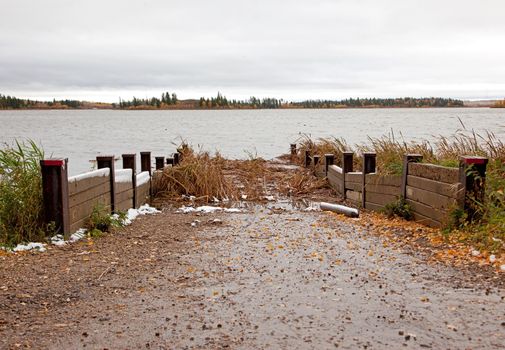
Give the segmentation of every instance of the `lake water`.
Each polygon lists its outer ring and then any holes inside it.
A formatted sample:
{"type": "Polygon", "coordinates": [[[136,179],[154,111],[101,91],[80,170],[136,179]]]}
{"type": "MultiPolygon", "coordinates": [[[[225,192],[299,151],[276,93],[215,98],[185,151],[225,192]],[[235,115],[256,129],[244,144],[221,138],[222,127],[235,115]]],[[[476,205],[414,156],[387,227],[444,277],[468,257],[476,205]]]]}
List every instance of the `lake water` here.
{"type": "Polygon", "coordinates": [[[434,135],[450,135],[462,127],[460,121],[469,129],[493,131],[500,139],[505,140],[505,109],[460,109],[384,109],[280,110],[138,111],[94,110],[0,111],[0,142],[10,143],[15,139],[30,138],[43,145],[47,155],[69,158],[69,171],[72,175],[84,172],[92,168],[90,161],[100,154],[112,154],[117,155],[150,150],[154,156],[171,154],[182,139],[197,147],[212,151],[219,150],[224,156],[232,158],[245,158],[249,152],[268,159],[289,151],[289,143],[296,142],[303,133],[315,138],[332,136],[345,138],[350,144],[366,142],[368,136],[377,137],[394,131],[398,138],[401,133],[406,140],[433,139],[434,135]]]}

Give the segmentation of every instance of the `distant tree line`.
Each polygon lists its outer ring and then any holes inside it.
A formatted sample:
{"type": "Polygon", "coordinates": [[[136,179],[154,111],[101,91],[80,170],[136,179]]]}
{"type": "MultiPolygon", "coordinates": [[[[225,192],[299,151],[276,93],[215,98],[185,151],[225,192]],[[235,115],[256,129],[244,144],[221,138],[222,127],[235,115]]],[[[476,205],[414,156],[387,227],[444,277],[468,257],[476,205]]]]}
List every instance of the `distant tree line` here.
{"type": "MultiPolygon", "coordinates": [[[[464,107],[463,101],[455,99],[430,97],[431,98],[414,98],[410,97],[400,98],[352,98],[341,100],[307,100],[299,102],[287,102],[280,99],[251,97],[246,100],[229,99],[219,92],[216,97],[207,98],[202,97],[198,100],[187,100],[179,101],[176,93],[163,92],[160,97],[142,98],[134,97],[130,100],[119,99],[119,103],[107,104],[85,102],[76,100],[69,100],[37,101],[13,97],[0,94],[0,109],[43,108],[53,108],[57,109],[68,108],[108,108],[131,109],[140,108],[153,109],[172,108],[195,109],[244,109],[248,108],[257,109],[302,108],[339,108],[408,107],[412,108],[427,107],[464,107]]],[[[505,101],[498,101],[495,107],[505,107],[505,101]]]]}
{"type": "Polygon", "coordinates": [[[77,100],[57,100],[53,99],[53,101],[37,101],[26,99],[21,99],[14,97],[0,94],[0,109],[10,109],[33,108],[39,108],[44,107],[49,108],[56,107],[60,108],[63,106],[70,108],[79,108],[82,106],[82,102],[77,100]]]}
{"type": "Polygon", "coordinates": [[[169,94],[171,93],[167,92],[161,94],[161,98],[154,97],[142,99],[134,97],[132,100],[123,100],[121,97],[118,104],[112,104],[112,107],[115,108],[125,109],[139,107],[151,107],[160,108],[164,106],[175,105],[178,103],[178,99],[176,93],[169,94]]]}
{"type": "Polygon", "coordinates": [[[460,100],[447,98],[438,98],[434,97],[426,98],[418,98],[407,97],[403,98],[359,98],[353,99],[353,98],[341,100],[309,100],[291,103],[294,106],[304,108],[328,108],[349,107],[353,108],[364,107],[410,107],[414,108],[423,107],[463,107],[464,103],[460,100]]]}
{"type": "Polygon", "coordinates": [[[13,109],[26,108],[27,106],[27,100],[19,99],[15,97],[9,96],[7,96],[0,94],[0,108],[5,109],[13,109]]]}
{"type": "Polygon", "coordinates": [[[201,97],[199,101],[199,108],[247,108],[270,109],[274,109],[281,108],[282,104],[282,100],[274,98],[265,98],[261,99],[254,97],[250,97],[249,100],[230,100],[218,92],[217,97],[207,98],[201,97]]]}

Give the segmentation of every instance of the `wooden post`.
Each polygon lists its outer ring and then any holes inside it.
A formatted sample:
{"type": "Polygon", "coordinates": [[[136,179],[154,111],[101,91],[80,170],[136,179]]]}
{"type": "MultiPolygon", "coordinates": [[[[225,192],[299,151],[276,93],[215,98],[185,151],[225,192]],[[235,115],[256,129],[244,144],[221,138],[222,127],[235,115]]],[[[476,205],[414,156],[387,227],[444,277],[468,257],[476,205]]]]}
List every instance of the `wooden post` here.
{"type": "Polygon", "coordinates": [[[155,169],[158,170],[162,170],[164,167],[165,157],[161,156],[157,156],[156,158],[155,156],[155,169]]]}
{"type": "Polygon", "coordinates": [[[141,170],[142,172],[147,171],[149,172],[149,176],[151,176],[152,171],[151,170],[151,152],[140,152],[141,164],[141,170]]]}
{"type": "Polygon", "coordinates": [[[367,152],[363,153],[363,160],[362,193],[362,207],[366,209],[366,175],[371,173],[375,173],[376,171],[376,153],[374,152],[367,152]]]}
{"type": "Polygon", "coordinates": [[[319,162],[320,158],[320,156],[318,155],[314,155],[313,158],[313,162],[314,168],[316,168],[319,162]]]}
{"type": "Polygon", "coordinates": [[[484,157],[472,156],[465,156],[460,158],[460,181],[464,189],[464,200],[460,204],[467,213],[469,220],[477,219],[479,214],[474,203],[483,203],[485,199],[485,186],[486,170],[488,162],[488,159],[484,157]]]}
{"type": "Polygon", "coordinates": [[[418,154],[408,154],[404,156],[402,173],[401,194],[402,198],[406,199],[406,192],[408,173],[408,167],[409,163],[414,162],[421,162],[423,158],[422,155],[418,154]]]}
{"type": "Polygon", "coordinates": [[[175,166],[179,164],[180,162],[180,153],[176,152],[173,155],[173,165],[175,166]]]}
{"type": "Polygon", "coordinates": [[[304,161],[305,167],[309,167],[311,163],[311,157],[310,150],[305,150],[305,159],[304,161]]]}
{"type": "Polygon", "coordinates": [[[97,168],[100,169],[105,168],[109,168],[110,170],[110,179],[111,201],[111,211],[114,212],[115,210],[115,157],[113,156],[97,156],[96,158],[97,164],[97,168]]]}
{"type": "Polygon", "coordinates": [[[68,172],[67,167],[68,163],[68,159],[49,159],[40,161],[42,177],[42,185],[45,223],[48,224],[54,223],[56,232],[63,234],[68,237],[70,233],[69,197],[68,182],[68,172]]]}
{"type": "Polygon", "coordinates": [[[325,172],[327,177],[329,166],[334,164],[335,156],[332,154],[325,154],[325,172]]]}
{"type": "Polygon", "coordinates": [[[166,159],[166,163],[167,165],[171,165],[174,166],[174,158],[172,157],[167,157],[166,159]]]}
{"type": "Polygon", "coordinates": [[[346,199],[345,176],[346,178],[346,173],[353,172],[353,157],[354,153],[352,152],[345,151],[342,155],[342,180],[343,198],[346,199]]]}
{"type": "Polygon", "coordinates": [[[290,144],[290,153],[293,159],[294,156],[296,156],[297,152],[297,147],[296,143],[294,144],[290,144]]]}
{"type": "Polygon", "coordinates": [[[122,155],[123,163],[123,169],[132,169],[132,178],[133,198],[133,204],[132,208],[136,208],[137,187],[136,184],[136,154],[124,154],[122,155]]]}

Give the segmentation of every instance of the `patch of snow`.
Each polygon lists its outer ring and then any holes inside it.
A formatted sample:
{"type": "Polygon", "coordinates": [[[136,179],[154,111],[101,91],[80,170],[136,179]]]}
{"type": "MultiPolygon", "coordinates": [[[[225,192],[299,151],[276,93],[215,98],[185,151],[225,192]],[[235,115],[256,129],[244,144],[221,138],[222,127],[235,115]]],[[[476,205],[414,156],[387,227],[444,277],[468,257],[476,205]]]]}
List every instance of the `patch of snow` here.
{"type": "Polygon", "coordinates": [[[68,243],[73,243],[78,241],[86,236],[87,230],[88,229],[81,228],[75,232],[71,235],[67,241],[65,241],[64,236],[60,234],[54,236],[50,238],[50,241],[52,245],[58,246],[62,246],[68,243]]]}
{"type": "Polygon", "coordinates": [[[59,234],[50,238],[50,241],[52,245],[58,246],[62,246],[66,244],[66,241],[64,240],[64,236],[60,234],[59,234]]]}
{"type": "Polygon", "coordinates": [[[237,208],[225,208],[224,211],[226,213],[242,213],[242,210],[237,208]]]}
{"type": "Polygon", "coordinates": [[[505,264],[504,264],[500,266],[501,271],[505,271],[505,264]]]}
{"type": "Polygon", "coordinates": [[[238,213],[242,212],[240,209],[236,208],[226,208],[210,206],[202,206],[194,208],[195,207],[189,207],[183,206],[176,211],[179,213],[185,213],[183,214],[192,213],[213,213],[219,211],[223,211],[226,213],[238,213]]]}
{"type": "Polygon", "coordinates": [[[494,263],[496,260],[496,256],[494,255],[490,255],[489,258],[490,263],[494,263]]]}
{"type": "Polygon", "coordinates": [[[68,178],[68,182],[71,183],[77,182],[86,179],[96,177],[106,177],[110,175],[110,169],[108,168],[102,168],[104,169],[100,169],[82,174],[74,176],[68,178]]]}
{"type": "Polygon", "coordinates": [[[115,171],[115,182],[118,183],[131,183],[132,181],[132,169],[120,169],[115,171]]]}
{"type": "Polygon", "coordinates": [[[246,200],[248,196],[243,194],[241,197],[243,200],[246,200]]]}
{"type": "Polygon", "coordinates": [[[37,243],[31,242],[25,245],[21,244],[19,244],[15,247],[14,247],[12,251],[17,252],[22,251],[37,250],[41,252],[42,252],[46,251],[45,244],[41,243],[37,243]]]}
{"type": "Polygon", "coordinates": [[[471,255],[472,253],[472,256],[476,257],[480,256],[480,252],[476,250],[472,250],[471,255]]]}
{"type": "Polygon", "coordinates": [[[78,241],[86,236],[87,230],[88,229],[82,228],[81,228],[78,230],[70,236],[69,241],[71,243],[77,242],[78,241]]]}
{"type": "Polygon", "coordinates": [[[303,211],[308,212],[312,212],[321,211],[320,205],[317,203],[311,203],[307,208],[303,209],[303,211]]]}
{"type": "MultiPolygon", "coordinates": [[[[153,215],[161,212],[155,208],[148,205],[149,204],[144,204],[146,205],[143,205],[137,209],[132,208],[128,209],[128,211],[126,215],[126,217],[123,221],[124,226],[125,225],[130,225],[134,219],[135,220],[139,215],[153,215]]],[[[118,218],[117,214],[113,214],[114,218],[118,219],[118,218]]]]}
{"type": "Polygon", "coordinates": [[[149,182],[150,180],[150,176],[148,171],[143,171],[145,172],[142,172],[137,175],[136,176],[137,186],[141,186],[149,182]]]}
{"type": "Polygon", "coordinates": [[[275,201],[275,197],[271,195],[267,196],[264,196],[264,200],[265,199],[268,201],[275,201]]]}

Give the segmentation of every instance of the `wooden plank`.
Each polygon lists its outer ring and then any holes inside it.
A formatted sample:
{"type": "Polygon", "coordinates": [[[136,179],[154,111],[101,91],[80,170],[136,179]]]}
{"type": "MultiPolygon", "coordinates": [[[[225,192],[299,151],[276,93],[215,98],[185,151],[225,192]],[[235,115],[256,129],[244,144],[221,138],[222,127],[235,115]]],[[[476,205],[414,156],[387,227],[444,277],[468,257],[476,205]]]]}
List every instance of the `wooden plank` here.
{"type": "Polygon", "coordinates": [[[401,176],[399,175],[380,175],[376,173],[371,173],[373,174],[366,174],[366,178],[365,180],[366,184],[379,185],[393,186],[400,187],[401,185],[401,176]]]}
{"type": "Polygon", "coordinates": [[[137,201],[136,206],[137,208],[146,203],[149,201],[149,197],[150,187],[149,183],[147,183],[143,185],[137,187],[137,201]]]}
{"type": "Polygon", "coordinates": [[[382,211],[382,210],[384,207],[385,206],[373,203],[367,201],[365,204],[365,207],[366,209],[378,212],[382,211]]]}
{"type": "Polygon", "coordinates": [[[411,207],[413,211],[424,216],[425,217],[432,219],[441,223],[446,222],[447,222],[447,218],[448,214],[447,211],[442,211],[426,205],[412,200],[406,200],[406,201],[411,207]]]}
{"type": "Polygon", "coordinates": [[[338,167],[334,165],[330,166],[329,165],[328,171],[328,175],[331,175],[341,180],[343,177],[343,173],[341,172],[341,168],[338,167]]]}
{"type": "Polygon", "coordinates": [[[441,210],[449,210],[456,206],[456,201],[455,199],[432,192],[409,186],[407,186],[406,195],[407,193],[406,199],[410,199],[432,207],[441,210]]]}
{"type": "Polygon", "coordinates": [[[69,204],[70,208],[75,207],[75,206],[85,202],[105,193],[110,193],[110,183],[108,182],[89,189],[86,191],[77,193],[69,196],[69,204]]]}
{"type": "Polygon", "coordinates": [[[131,182],[116,182],[115,185],[116,189],[116,193],[120,193],[129,190],[133,190],[133,183],[131,182]]]}
{"type": "Polygon", "coordinates": [[[437,221],[422,215],[423,214],[420,214],[415,212],[413,213],[414,221],[415,221],[423,224],[430,227],[439,228],[443,226],[440,222],[437,221]]]}
{"type": "Polygon", "coordinates": [[[384,205],[395,202],[398,200],[398,196],[386,194],[381,194],[367,191],[366,194],[366,201],[372,203],[380,205],[384,205]]]}
{"type": "Polygon", "coordinates": [[[89,218],[85,218],[87,219],[82,219],[75,222],[70,225],[70,232],[73,233],[80,229],[80,228],[84,228],[87,226],[88,222],[87,222],[89,218]]]}
{"type": "MultiPolygon", "coordinates": [[[[70,196],[83,192],[95,187],[109,182],[109,176],[96,176],[94,177],[87,177],[77,181],[69,181],[68,185],[69,191],[70,196]]],[[[103,172],[100,173],[103,174],[103,172]]]]}
{"type": "Polygon", "coordinates": [[[129,189],[129,190],[121,192],[122,193],[116,193],[115,203],[116,202],[121,202],[129,200],[130,202],[130,208],[132,207],[133,195],[133,189],[129,189]]]}
{"type": "Polygon", "coordinates": [[[334,173],[329,173],[328,176],[328,181],[330,185],[337,193],[341,194],[343,193],[342,188],[342,180],[334,176],[334,173]]]}
{"type": "Polygon", "coordinates": [[[450,184],[416,176],[410,175],[407,178],[407,185],[413,187],[425,190],[456,199],[460,196],[463,191],[463,186],[459,183],[450,184]]]}
{"type": "Polygon", "coordinates": [[[117,211],[121,211],[125,212],[129,210],[128,209],[132,208],[132,202],[133,198],[128,199],[130,200],[121,201],[123,202],[116,203],[117,208],[116,209],[117,211]]]}
{"type": "Polygon", "coordinates": [[[400,187],[396,186],[377,185],[371,184],[367,184],[366,186],[365,184],[365,189],[366,193],[372,192],[374,193],[387,194],[391,195],[400,196],[401,192],[401,191],[400,187]]]}
{"type": "Polygon", "coordinates": [[[328,171],[331,172],[333,172],[337,174],[342,175],[343,173],[343,172],[342,168],[337,166],[338,165],[332,165],[328,167],[328,171]]]}
{"type": "Polygon", "coordinates": [[[363,176],[361,172],[350,172],[345,174],[345,179],[346,183],[349,182],[361,183],[362,181],[362,176],[363,176]]]}
{"type": "Polygon", "coordinates": [[[350,190],[362,193],[362,183],[350,182],[346,182],[345,184],[346,190],[350,190]]]}
{"type": "Polygon", "coordinates": [[[459,168],[453,168],[430,164],[420,163],[409,163],[408,175],[415,176],[432,180],[451,184],[459,182],[459,168]]]}
{"type": "Polygon", "coordinates": [[[70,220],[71,224],[82,219],[90,216],[95,206],[99,204],[103,205],[106,209],[108,207],[110,210],[110,191],[78,205],[70,209],[70,220]]]}
{"type": "Polygon", "coordinates": [[[355,202],[360,203],[361,203],[361,193],[359,192],[354,191],[350,190],[347,190],[346,193],[346,199],[348,199],[355,202]]]}

